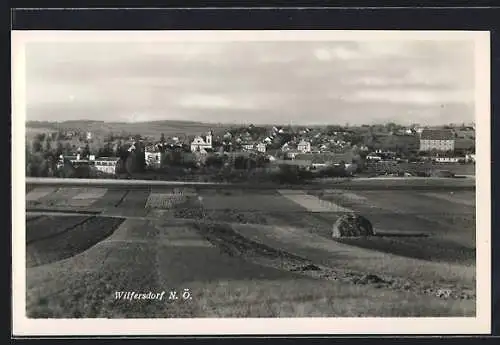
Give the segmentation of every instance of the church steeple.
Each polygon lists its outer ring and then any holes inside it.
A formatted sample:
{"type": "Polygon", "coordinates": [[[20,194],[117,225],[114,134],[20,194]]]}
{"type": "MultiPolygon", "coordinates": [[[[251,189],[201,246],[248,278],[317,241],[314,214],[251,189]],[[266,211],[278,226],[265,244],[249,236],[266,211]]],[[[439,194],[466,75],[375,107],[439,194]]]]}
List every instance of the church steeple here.
{"type": "Polygon", "coordinates": [[[213,131],[211,130],[209,130],[206,137],[206,141],[207,145],[213,146],[212,145],[213,131]]]}

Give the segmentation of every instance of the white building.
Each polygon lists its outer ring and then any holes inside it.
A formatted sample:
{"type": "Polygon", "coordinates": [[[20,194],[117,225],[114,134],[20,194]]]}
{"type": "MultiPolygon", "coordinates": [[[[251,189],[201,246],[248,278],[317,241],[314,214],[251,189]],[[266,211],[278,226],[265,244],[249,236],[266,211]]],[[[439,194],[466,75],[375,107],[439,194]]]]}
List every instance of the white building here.
{"type": "Polygon", "coordinates": [[[158,151],[146,151],[145,154],[145,162],[148,167],[157,168],[161,168],[162,152],[158,151]]]}
{"type": "Polygon", "coordinates": [[[435,157],[434,160],[435,162],[442,163],[455,163],[459,162],[460,159],[464,159],[465,158],[451,157],[435,157]]]}
{"type": "Polygon", "coordinates": [[[303,140],[298,144],[297,149],[300,151],[306,153],[311,151],[311,143],[307,141],[303,140]]]}
{"type": "Polygon", "coordinates": [[[99,157],[94,160],[92,165],[94,166],[96,170],[109,174],[115,174],[116,170],[116,167],[118,163],[119,159],[118,157],[99,157]]]}
{"type": "Polygon", "coordinates": [[[466,162],[475,162],[475,154],[467,154],[465,158],[466,162]]]}
{"type": "Polygon", "coordinates": [[[248,150],[253,150],[255,148],[255,144],[253,143],[245,143],[241,144],[243,149],[248,150]]]}
{"type": "Polygon", "coordinates": [[[425,130],[421,133],[420,138],[420,151],[429,151],[433,150],[444,151],[450,151],[454,150],[455,144],[455,138],[454,134],[451,130],[441,129],[437,129],[435,130],[425,130]]]}
{"type": "Polygon", "coordinates": [[[380,161],[381,159],[381,157],[375,153],[370,153],[370,154],[366,156],[367,161],[368,160],[375,161],[380,161]]]}
{"type": "Polygon", "coordinates": [[[259,143],[256,148],[257,148],[257,151],[260,152],[265,153],[266,151],[266,145],[263,143],[259,143]]]}
{"type": "Polygon", "coordinates": [[[213,132],[209,131],[205,137],[199,136],[195,137],[191,144],[191,152],[201,151],[205,151],[206,149],[210,149],[213,147],[212,140],[213,136],[213,132]]]}

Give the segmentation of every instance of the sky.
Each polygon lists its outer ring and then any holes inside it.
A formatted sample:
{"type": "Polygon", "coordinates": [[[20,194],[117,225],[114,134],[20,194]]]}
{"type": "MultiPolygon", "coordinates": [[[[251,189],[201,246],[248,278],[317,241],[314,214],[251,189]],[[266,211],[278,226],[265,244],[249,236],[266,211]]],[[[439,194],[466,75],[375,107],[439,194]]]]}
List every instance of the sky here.
{"type": "Polygon", "coordinates": [[[302,41],[142,42],[33,42],[26,45],[26,90],[27,120],[52,121],[79,120],[83,119],[116,122],[179,120],[230,123],[276,124],[368,124],[385,122],[435,124],[470,122],[474,120],[474,41],[393,40],[389,41],[302,41]]]}

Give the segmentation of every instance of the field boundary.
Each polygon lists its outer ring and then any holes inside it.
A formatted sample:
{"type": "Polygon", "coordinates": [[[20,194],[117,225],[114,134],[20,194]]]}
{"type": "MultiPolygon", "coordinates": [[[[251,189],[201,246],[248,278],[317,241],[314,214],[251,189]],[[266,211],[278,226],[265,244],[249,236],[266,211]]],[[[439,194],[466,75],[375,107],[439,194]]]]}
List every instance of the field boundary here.
{"type": "Polygon", "coordinates": [[[297,189],[301,190],[308,189],[314,190],[327,188],[330,186],[341,187],[344,189],[381,190],[475,190],[475,179],[436,178],[353,178],[340,181],[315,181],[307,183],[299,184],[237,183],[204,182],[184,181],[133,180],[113,179],[88,179],[66,178],[40,178],[26,177],[26,185],[53,186],[69,185],[76,186],[111,186],[131,188],[148,188],[156,186],[174,186],[193,187],[196,189],[212,188],[223,189],[243,189],[248,190],[257,189],[297,189]]]}

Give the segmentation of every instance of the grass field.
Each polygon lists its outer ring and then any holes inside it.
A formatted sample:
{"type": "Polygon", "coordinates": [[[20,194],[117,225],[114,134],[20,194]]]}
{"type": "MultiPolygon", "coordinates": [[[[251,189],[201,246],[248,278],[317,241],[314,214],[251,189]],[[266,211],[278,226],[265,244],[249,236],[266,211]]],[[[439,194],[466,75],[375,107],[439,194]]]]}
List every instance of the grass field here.
{"type": "Polygon", "coordinates": [[[27,205],[34,209],[61,204],[65,199],[85,195],[94,201],[88,206],[77,206],[74,210],[101,209],[101,215],[50,216],[34,213],[27,213],[27,312],[30,317],[193,317],[345,316],[470,316],[475,314],[475,255],[474,192],[404,191],[383,192],[334,190],[312,191],[283,191],[202,190],[155,187],[139,189],[108,188],[93,199],[88,190],[36,188],[26,192],[31,196],[27,205]],[[330,237],[332,223],[347,210],[363,213],[372,221],[378,237],[334,240],[330,237]],[[133,301],[115,300],[114,291],[158,292],[189,289],[193,298],[188,301],[133,301]]]}

